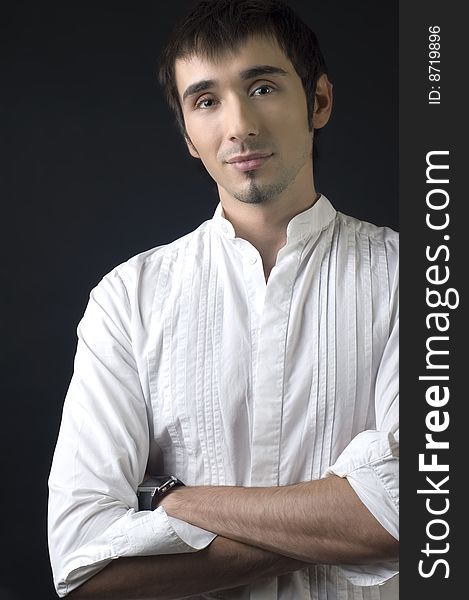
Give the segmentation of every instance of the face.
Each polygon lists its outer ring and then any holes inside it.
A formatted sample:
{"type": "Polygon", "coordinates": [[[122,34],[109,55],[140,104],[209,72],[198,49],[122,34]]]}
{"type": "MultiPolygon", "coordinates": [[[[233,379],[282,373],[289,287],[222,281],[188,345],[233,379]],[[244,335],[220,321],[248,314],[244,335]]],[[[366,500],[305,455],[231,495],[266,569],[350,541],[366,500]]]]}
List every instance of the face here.
{"type": "MultiPolygon", "coordinates": [[[[245,42],[233,53],[227,53],[213,62],[195,55],[176,62],[176,78],[188,139],[188,148],[192,155],[200,159],[217,184],[222,201],[229,199],[247,203],[267,203],[295,194],[311,194],[313,187],[312,160],[312,133],[309,129],[306,98],[302,83],[293,66],[276,42],[257,36],[245,42]]],[[[322,127],[328,121],[330,110],[330,86],[325,75],[320,80],[313,123],[314,128],[322,127]],[[329,101],[321,96],[321,89],[329,86],[329,101]]]]}

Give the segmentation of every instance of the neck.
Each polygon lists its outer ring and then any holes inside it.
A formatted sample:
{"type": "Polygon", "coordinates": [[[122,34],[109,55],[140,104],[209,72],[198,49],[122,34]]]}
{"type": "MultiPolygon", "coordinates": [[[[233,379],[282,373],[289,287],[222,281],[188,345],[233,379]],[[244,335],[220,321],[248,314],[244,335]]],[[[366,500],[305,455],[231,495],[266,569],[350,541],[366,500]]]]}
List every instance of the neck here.
{"type": "Polygon", "coordinates": [[[268,202],[257,204],[251,204],[239,201],[220,189],[220,197],[225,217],[230,221],[234,228],[237,237],[247,240],[259,251],[263,262],[266,280],[276,262],[278,252],[287,242],[287,227],[292,218],[310,208],[319,197],[311,179],[311,185],[301,193],[293,194],[284,194],[268,202]]]}

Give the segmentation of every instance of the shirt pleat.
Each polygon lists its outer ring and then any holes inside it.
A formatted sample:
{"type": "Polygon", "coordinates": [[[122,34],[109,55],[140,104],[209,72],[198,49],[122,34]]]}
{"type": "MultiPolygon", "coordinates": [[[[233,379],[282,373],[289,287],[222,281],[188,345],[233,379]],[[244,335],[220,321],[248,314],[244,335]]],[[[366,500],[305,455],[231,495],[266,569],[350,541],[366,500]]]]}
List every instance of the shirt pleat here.
{"type": "Polygon", "coordinates": [[[323,448],[323,461],[326,461],[328,466],[332,461],[332,454],[333,436],[335,420],[336,396],[336,380],[337,364],[336,341],[337,332],[336,323],[336,311],[337,269],[338,235],[339,229],[337,221],[332,229],[333,234],[331,241],[330,258],[327,275],[328,279],[327,284],[327,379],[326,411],[325,418],[325,436],[323,448]]]}
{"type": "MultiPolygon", "coordinates": [[[[185,255],[181,281],[181,302],[172,302],[173,315],[172,313],[173,326],[170,333],[171,338],[174,345],[174,356],[173,383],[172,387],[177,398],[179,398],[183,406],[183,414],[189,415],[187,403],[188,401],[186,371],[187,368],[188,338],[187,334],[190,311],[190,297],[192,278],[192,261],[188,261],[185,255]]],[[[182,454],[182,459],[187,463],[187,456],[194,456],[194,449],[192,439],[192,426],[187,417],[181,420],[181,428],[184,446],[187,447],[187,451],[182,454]]],[[[187,469],[187,464],[183,464],[182,469],[187,469]]]]}
{"type": "Polygon", "coordinates": [[[382,340],[388,339],[390,332],[390,319],[389,306],[390,290],[387,257],[386,250],[382,243],[378,243],[378,240],[372,240],[373,248],[372,255],[377,264],[373,270],[376,274],[375,278],[378,289],[375,295],[375,312],[376,314],[375,321],[377,325],[375,333],[376,346],[380,347],[380,351],[375,353],[375,362],[372,367],[376,368],[376,363],[380,362],[381,357],[384,346],[382,340]]]}
{"type": "MultiPolygon", "coordinates": [[[[348,436],[352,437],[353,433],[353,428],[356,418],[356,408],[357,364],[357,295],[356,272],[357,267],[356,256],[356,238],[353,231],[347,230],[343,233],[347,240],[346,275],[345,297],[342,299],[346,306],[347,322],[347,354],[344,360],[346,362],[347,382],[347,386],[345,395],[346,401],[346,406],[344,411],[349,417],[341,421],[341,425],[348,436]]],[[[337,334],[340,336],[339,329],[337,334]]]]}
{"type": "MultiPolygon", "coordinates": [[[[318,402],[319,394],[319,334],[320,302],[320,278],[316,277],[310,277],[311,293],[312,300],[311,307],[312,316],[311,321],[311,339],[310,344],[312,352],[310,361],[311,383],[307,417],[308,429],[308,436],[305,443],[307,449],[305,465],[306,469],[305,480],[312,480],[321,477],[321,470],[320,453],[316,452],[319,434],[319,409],[320,403],[318,402]]],[[[322,239],[319,244],[320,248],[317,252],[313,253],[311,260],[312,264],[312,272],[318,272],[320,264],[321,248],[324,243],[322,239]]]]}
{"type": "Polygon", "coordinates": [[[205,429],[208,442],[207,446],[208,450],[208,456],[210,467],[210,483],[214,485],[219,485],[219,477],[217,461],[216,443],[215,416],[213,376],[214,367],[213,331],[214,315],[215,291],[217,283],[216,268],[216,261],[210,256],[208,273],[207,290],[206,321],[205,326],[205,346],[204,377],[204,413],[205,429]]]}
{"type": "MultiPolygon", "coordinates": [[[[187,450],[180,430],[181,422],[177,419],[178,409],[175,399],[173,369],[171,368],[173,353],[173,346],[172,342],[174,322],[173,317],[174,304],[171,300],[171,294],[172,290],[168,289],[168,295],[160,295],[162,305],[158,306],[160,310],[156,313],[163,320],[161,354],[171,357],[171,361],[162,363],[158,355],[157,370],[161,369],[160,390],[163,396],[163,409],[156,419],[166,423],[170,436],[170,444],[175,449],[171,453],[171,467],[175,469],[175,473],[183,471],[183,457],[187,450]]],[[[174,255],[169,248],[165,254],[161,269],[164,279],[169,283],[171,271],[173,267],[174,255]]]]}
{"type": "MultiPolygon", "coordinates": [[[[226,446],[224,443],[224,435],[223,412],[220,400],[220,377],[219,364],[223,311],[223,295],[224,289],[223,282],[219,275],[217,268],[214,286],[213,318],[212,335],[213,359],[212,357],[213,372],[212,376],[213,410],[217,471],[219,485],[233,484],[234,480],[230,468],[228,478],[226,471],[226,464],[230,465],[230,457],[226,457],[226,446]]],[[[218,257],[221,251],[219,239],[216,242],[212,241],[212,256],[218,257]]]]}
{"type": "MultiPolygon", "coordinates": [[[[357,361],[357,369],[360,374],[357,387],[357,401],[360,405],[360,410],[355,411],[354,432],[365,431],[370,421],[370,411],[362,408],[374,403],[369,401],[373,391],[371,387],[371,376],[373,321],[370,249],[370,242],[367,236],[360,234],[357,241],[359,253],[358,259],[360,265],[358,283],[357,303],[360,326],[360,335],[358,340],[357,361]]],[[[374,404],[370,409],[374,413],[374,404]]]]}
{"type": "MultiPolygon", "coordinates": [[[[194,395],[194,381],[196,381],[196,354],[195,350],[198,344],[192,344],[188,341],[194,339],[194,321],[193,319],[194,307],[197,302],[198,292],[196,283],[197,279],[194,260],[187,260],[182,279],[183,287],[182,301],[185,305],[186,309],[184,313],[184,332],[186,337],[181,345],[184,349],[184,353],[182,357],[184,361],[183,380],[184,388],[182,392],[184,396],[187,414],[190,415],[190,402],[196,402],[194,395]]],[[[191,423],[189,451],[186,454],[185,458],[186,464],[183,473],[196,473],[198,470],[197,461],[197,457],[199,442],[194,432],[194,427],[191,423]]],[[[188,484],[194,484],[193,478],[186,480],[188,484]]]]}
{"type": "Polygon", "coordinates": [[[336,590],[337,590],[337,600],[348,600],[349,596],[348,595],[348,590],[347,581],[340,573],[339,569],[335,568],[334,570],[336,590]]]}
{"type": "Polygon", "coordinates": [[[201,277],[198,298],[197,308],[194,306],[194,316],[198,315],[198,327],[196,343],[197,350],[196,365],[196,380],[195,393],[197,428],[197,436],[200,442],[200,449],[203,462],[203,469],[202,480],[204,485],[210,485],[211,481],[210,450],[209,446],[212,440],[208,438],[205,417],[204,419],[206,386],[205,385],[205,371],[207,364],[210,365],[210,359],[207,355],[206,346],[207,302],[207,293],[210,267],[209,252],[209,248],[206,243],[203,248],[204,254],[204,258],[201,269],[201,277]]]}
{"type": "Polygon", "coordinates": [[[318,586],[318,597],[322,600],[322,599],[331,600],[332,593],[332,589],[328,585],[328,576],[327,578],[329,568],[325,565],[317,565],[316,569],[316,573],[318,586]]]}
{"type": "Polygon", "coordinates": [[[318,391],[317,430],[315,440],[315,454],[318,458],[320,475],[328,465],[325,453],[330,451],[330,445],[331,441],[327,437],[328,432],[326,420],[327,408],[327,402],[328,349],[327,347],[328,335],[327,329],[328,325],[328,294],[329,284],[328,280],[330,259],[331,259],[331,247],[332,227],[326,233],[324,257],[321,266],[319,276],[319,282],[320,296],[319,300],[320,310],[318,318],[319,327],[318,336],[319,349],[318,358],[318,374],[319,382],[318,391]]]}

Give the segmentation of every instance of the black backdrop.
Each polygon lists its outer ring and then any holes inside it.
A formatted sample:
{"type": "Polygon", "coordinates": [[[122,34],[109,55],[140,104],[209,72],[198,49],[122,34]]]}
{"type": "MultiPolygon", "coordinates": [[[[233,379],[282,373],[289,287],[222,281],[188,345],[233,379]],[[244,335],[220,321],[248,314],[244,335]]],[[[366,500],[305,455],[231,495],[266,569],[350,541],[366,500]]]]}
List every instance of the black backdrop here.
{"type": "MultiPolygon", "coordinates": [[[[0,600],[54,598],[46,544],[47,477],[60,421],[61,406],[71,374],[76,341],[75,329],[85,307],[90,289],[114,266],[137,253],[183,235],[211,216],[217,201],[214,185],[189,157],[155,79],[158,52],[172,23],[185,12],[190,2],[37,2],[16,0],[1,20],[2,198],[3,263],[6,268],[1,294],[5,327],[2,348],[2,559],[0,563],[0,600]]],[[[358,1],[322,2],[291,0],[291,4],[317,33],[334,83],[335,105],[331,121],[321,133],[316,183],[340,211],[398,229],[397,106],[397,2],[358,1]]]]}

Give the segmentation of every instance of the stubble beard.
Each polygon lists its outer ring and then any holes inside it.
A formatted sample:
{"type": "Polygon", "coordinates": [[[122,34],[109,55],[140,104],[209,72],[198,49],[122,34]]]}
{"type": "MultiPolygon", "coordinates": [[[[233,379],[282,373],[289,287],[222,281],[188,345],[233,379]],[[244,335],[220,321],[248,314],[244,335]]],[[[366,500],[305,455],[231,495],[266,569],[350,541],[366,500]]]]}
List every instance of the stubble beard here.
{"type": "Polygon", "coordinates": [[[234,190],[231,195],[241,202],[248,204],[265,204],[273,201],[281,195],[296,179],[299,173],[312,153],[311,149],[305,148],[290,167],[282,169],[276,181],[262,184],[258,179],[259,172],[256,170],[244,172],[248,182],[248,186],[241,189],[234,190]]]}
{"type": "Polygon", "coordinates": [[[285,177],[280,181],[274,183],[261,185],[256,179],[256,171],[249,171],[245,173],[250,182],[247,189],[234,191],[233,196],[239,201],[248,204],[260,204],[269,202],[276,198],[285,191],[291,182],[290,178],[285,177]]]}
{"type": "MultiPolygon", "coordinates": [[[[246,204],[266,204],[275,200],[286,191],[289,186],[295,181],[300,171],[305,165],[309,158],[312,158],[312,141],[311,144],[302,148],[294,161],[287,168],[285,165],[277,171],[277,181],[262,183],[260,180],[261,173],[257,170],[247,171],[244,174],[248,182],[240,188],[229,190],[229,194],[237,200],[246,204]]],[[[261,151],[261,148],[251,147],[250,151],[261,151]]]]}

